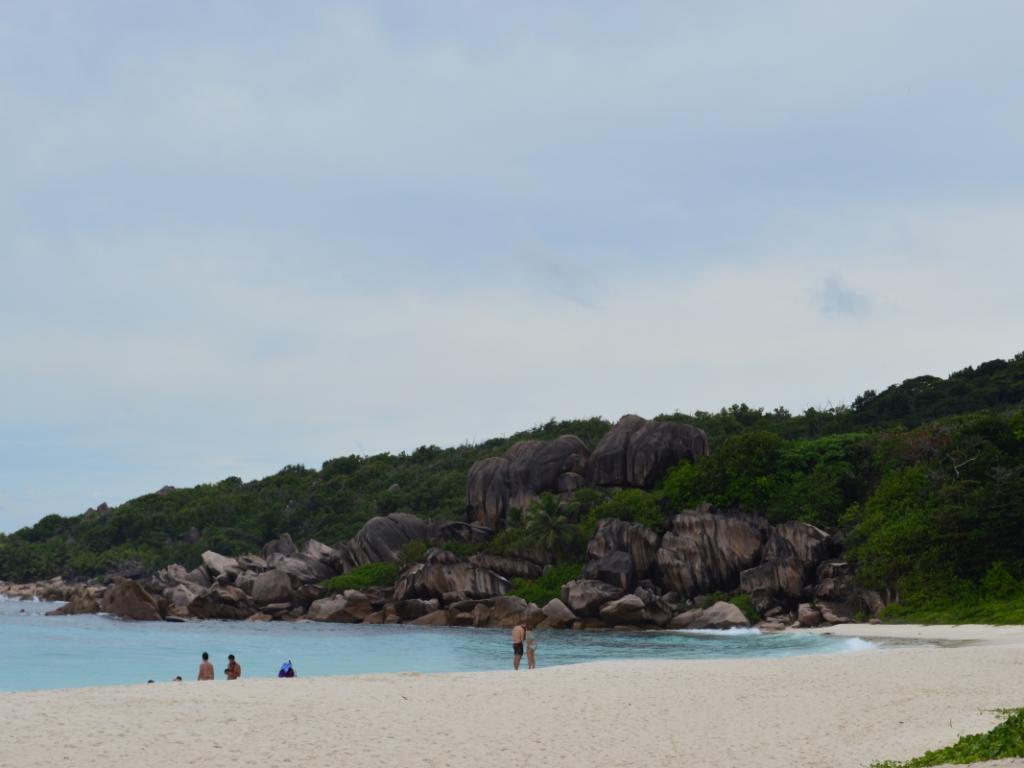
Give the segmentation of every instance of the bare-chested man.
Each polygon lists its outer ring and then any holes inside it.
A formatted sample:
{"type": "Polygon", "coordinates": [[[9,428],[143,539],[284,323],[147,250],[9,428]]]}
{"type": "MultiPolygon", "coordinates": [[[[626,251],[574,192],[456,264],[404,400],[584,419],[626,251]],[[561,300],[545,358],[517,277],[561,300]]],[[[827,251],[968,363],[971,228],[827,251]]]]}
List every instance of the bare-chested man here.
{"type": "Polygon", "coordinates": [[[515,671],[518,671],[524,651],[523,645],[526,633],[526,625],[524,623],[515,625],[512,631],[512,635],[514,658],[513,663],[515,671]]]}
{"type": "Polygon", "coordinates": [[[204,651],[202,654],[202,660],[199,667],[197,680],[215,680],[215,672],[212,663],[210,662],[208,653],[204,651]]]}
{"type": "Polygon", "coordinates": [[[241,667],[236,660],[234,654],[229,654],[228,659],[228,666],[225,670],[225,673],[228,680],[237,680],[241,675],[241,667]]]}

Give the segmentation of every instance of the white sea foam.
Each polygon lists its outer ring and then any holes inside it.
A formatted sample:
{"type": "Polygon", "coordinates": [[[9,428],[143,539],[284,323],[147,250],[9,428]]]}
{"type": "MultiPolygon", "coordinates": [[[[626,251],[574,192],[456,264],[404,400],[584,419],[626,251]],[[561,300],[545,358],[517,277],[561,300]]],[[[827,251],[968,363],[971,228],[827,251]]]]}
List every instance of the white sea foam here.
{"type": "Polygon", "coordinates": [[[759,629],[755,628],[741,627],[733,627],[735,628],[719,629],[681,629],[677,631],[683,634],[691,634],[715,636],[744,636],[761,635],[762,633],[759,629]]]}
{"type": "Polygon", "coordinates": [[[841,644],[844,651],[857,652],[878,649],[880,646],[876,643],[864,639],[859,637],[851,637],[843,640],[841,644]]]}

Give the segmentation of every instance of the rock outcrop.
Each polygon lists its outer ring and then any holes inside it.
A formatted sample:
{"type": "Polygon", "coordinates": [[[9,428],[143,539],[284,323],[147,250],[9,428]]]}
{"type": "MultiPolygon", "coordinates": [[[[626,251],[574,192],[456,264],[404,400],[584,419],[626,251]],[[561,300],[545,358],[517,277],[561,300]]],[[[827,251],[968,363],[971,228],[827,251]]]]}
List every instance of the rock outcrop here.
{"type": "Polygon", "coordinates": [[[743,613],[737,606],[720,600],[708,608],[689,610],[674,617],[669,624],[670,629],[725,629],[749,626],[749,622],[743,613]]]}
{"type": "Polygon", "coordinates": [[[774,527],[767,541],[763,555],[765,560],[780,560],[788,558],[796,558],[808,571],[808,575],[812,575],[818,563],[828,557],[832,538],[824,531],[810,524],[798,522],[786,522],[774,527]]]}
{"type": "Polygon", "coordinates": [[[396,561],[403,545],[410,541],[427,539],[431,537],[431,527],[426,521],[407,513],[393,513],[388,515],[371,518],[357,533],[351,540],[340,548],[338,559],[343,571],[347,571],[359,566],[377,562],[396,561]]]}
{"type": "Polygon", "coordinates": [[[578,617],[565,604],[560,598],[554,598],[547,603],[541,608],[546,620],[551,628],[561,628],[571,625],[578,617]]]}
{"type": "Polygon", "coordinates": [[[599,610],[599,617],[608,624],[616,625],[621,624],[643,624],[649,622],[645,604],[641,598],[630,594],[617,599],[610,601],[602,605],[599,610]]]}
{"type": "Polygon", "coordinates": [[[506,457],[492,457],[477,461],[470,468],[467,481],[467,506],[471,521],[495,528],[504,527],[515,485],[512,478],[512,465],[506,457]]]}
{"type": "Polygon", "coordinates": [[[717,514],[703,508],[681,512],[672,519],[671,528],[664,536],[657,554],[657,564],[663,586],[686,596],[733,589],[738,585],[740,573],[757,563],[762,547],[764,520],[736,513],[717,514]]]}
{"type": "Polygon", "coordinates": [[[236,558],[230,558],[215,552],[208,550],[202,553],[202,561],[205,568],[214,580],[223,579],[233,580],[242,570],[236,558]]]}
{"type": "Polygon", "coordinates": [[[615,587],[623,592],[630,592],[635,588],[637,580],[633,562],[628,552],[618,551],[613,551],[595,560],[592,560],[585,565],[582,572],[583,579],[590,580],[599,580],[615,587]]]}
{"type": "Polygon", "coordinates": [[[262,557],[267,558],[274,554],[278,554],[286,556],[294,554],[298,551],[289,533],[283,533],[277,538],[265,544],[262,550],[262,557]]]}
{"type": "Polygon", "coordinates": [[[124,618],[143,621],[157,621],[162,619],[157,599],[150,594],[136,581],[125,579],[108,588],[104,594],[102,602],[102,611],[124,618]]]}
{"type": "Polygon", "coordinates": [[[336,575],[334,570],[320,561],[306,555],[299,554],[290,556],[273,555],[269,558],[268,565],[273,569],[285,572],[296,582],[302,584],[315,583],[336,575]]]}
{"type": "Polygon", "coordinates": [[[581,579],[571,581],[563,585],[561,592],[561,601],[575,614],[580,617],[597,616],[601,606],[610,601],[615,600],[623,595],[623,590],[598,580],[581,579]]]}
{"type": "Polygon", "coordinates": [[[649,489],[669,469],[684,460],[692,460],[708,454],[708,440],[703,430],[681,422],[653,420],[646,423],[629,436],[626,458],[627,485],[649,489]]]}
{"type": "Polygon", "coordinates": [[[47,615],[55,615],[53,616],[98,613],[100,610],[100,605],[96,598],[96,592],[86,587],[82,586],[77,588],[69,595],[66,603],[62,606],[47,613],[47,615]]]}
{"type": "Polygon", "coordinates": [[[595,533],[587,547],[587,556],[592,559],[599,559],[615,552],[626,553],[630,559],[635,579],[644,579],[652,575],[657,556],[658,546],[658,536],[650,529],[638,523],[628,522],[613,518],[606,518],[598,521],[595,533]]]}
{"type": "Polygon", "coordinates": [[[502,457],[492,457],[478,461],[470,468],[467,479],[467,507],[470,521],[494,528],[503,527],[510,508],[525,509],[531,500],[545,492],[563,492],[580,487],[586,468],[588,452],[582,441],[575,436],[567,435],[548,442],[533,440],[519,442],[510,447],[502,457]]]}
{"type": "Polygon", "coordinates": [[[707,436],[701,429],[680,422],[656,420],[648,421],[636,415],[628,415],[621,418],[597,445],[592,456],[579,438],[568,434],[550,441],[531,440],[521,441],[510,447],[503,456],[480,459],[468,470],[466,499],[468,520],[496,528],[503,527],[510,508],[525,509],[532,499],[545,492],[565,494],[572,492],[588,484],[605,487],[651,487],[671,467],[686,459],[692,460],[708,453],[707,436]]]}
{"type": "Polygon", "coordinates": [[[256,605],[263,606],[276,603],[291,603],[293,596],[293,587],[292,578],[286,570],[275,568],[263,573],[256,577],[250,593],[253,601],[256,605]]]}
{"type": "Polygon", "coordinates": [[[255,612],[247,595],[239,587],[216,585],[199,594],[188,606],[189,615],[195,618],[206,619],[246,619],[255,612]]]}
{"type": "Polygon", "coordinates": [[[630,441],[634,433],[647,423],[641,416],[629,414],[623,416],[599,442],[591,455],[588,468],[588,479],[594,486],[623,487],[631,484],[628,479],[627,458],[630,441]]]}
{"type": "Polygon", "coordinates": [[[800,597],[803,584],[803,564],[795,558],[789,557],[784,559],[768,560],[753,568],[742,571],[740,575],[740,590],[749,594],[760,591],[776,597],[787,599],[796,599],[800,597]]]}
{"type": "Polygon", "coordinates": [[[355,623],[364,621],[374,611],[367,596],[361,592],[353,590],[347,590],[344,594],[336,595],[314,601],[310,606],[307,616],[310,620],[343,623],[355,623]]]}
{"type": "Polygon", "coordinates": [[[486,568],[480,568],[467,563],[443,564],[415,564],[402,572],[394,587],[394,599],[399,601],[414,598],[429,599],[457,595],[463,598],[481,598],[505,594],[511,587],[511,582],[486,568]]]}

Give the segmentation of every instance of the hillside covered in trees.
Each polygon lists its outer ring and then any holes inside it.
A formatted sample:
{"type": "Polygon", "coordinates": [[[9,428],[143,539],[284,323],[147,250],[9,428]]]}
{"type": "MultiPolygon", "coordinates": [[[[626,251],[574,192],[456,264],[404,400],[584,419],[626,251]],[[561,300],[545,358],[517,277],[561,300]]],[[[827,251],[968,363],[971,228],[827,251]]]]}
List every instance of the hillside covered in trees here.
{"type": "MultiPolygon", "coordinates": [[[[798,414],[736,405],[714,413],[668,414],[657,418],[687,421],[708,432],[711,456],[671,469],[652,491],[634,489],[598,494],[588,488],[558,504],[545,499],[551,516],[563,515],[570,533],[585,534],[588,521],[610,516],[640,520],[656,528],[670,513],[705,502],[762,515],[774,522],[797,520],[812,523],[836,535],[860,566],[860,581],[901,602],[895,613],[970,617],[971,607],[980,604],[1019,610],[1024,571],[1024,399],[1024,353],[1008,361],[996,360],[940,378],[922,375],[879,392],[867,391],[850,405],[798,414]]],[[[208,548],[229,555],[253,551],[285,530],[297,540],[313,538],[334,544],[352,536],[369,517],[403,510],[430,519],[461,519],[465,511],[466,474],[473,461],[500,453],[518,440],[575,434],[591,449],[612,426],[605,420],[554,421],[516,435],[454,448],[422,447],[409,454],[342,457],[325,462],[319,471],[292,465],[263,480],[244,482],[235,477],[189,489],[164,489],[113,508],[102,506],[75,517],[48,516],[30,527],[0,537],[0,580],[25,581],[60,575],[73,579],[149,571],[175,561],[192,568],[208,548]]],[[[560,542],[560,561],[578,560],[579,535],[560,542]]],[[[514,528],[502,536],[516,538],[514,528]]]]}

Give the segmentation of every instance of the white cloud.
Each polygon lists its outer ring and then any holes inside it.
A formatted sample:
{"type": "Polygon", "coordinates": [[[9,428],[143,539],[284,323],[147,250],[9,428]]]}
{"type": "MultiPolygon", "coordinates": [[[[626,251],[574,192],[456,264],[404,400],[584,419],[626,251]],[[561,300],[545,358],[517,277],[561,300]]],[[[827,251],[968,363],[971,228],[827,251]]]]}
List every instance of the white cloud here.
{"type": "Polygon", "coordinates": [[[917,373],[939,373],[1018,351],[1024,328],[1015,286],[1022,284],[1021,75],[1015,4],[936,9],[932,4],[685,6],[600,6],[585,14],[546,7],[417,7],[400,16],[371,4],[295,9],[180,3],[114,26],[91,6],[20,7],[0,29],[0,277],[1,429],[7,433],[0,528],[160,487],[267,473],[289,462],[490,437],[555,417],[716,408],[737,401],[794,409],[837,402],[917,373]]]}

